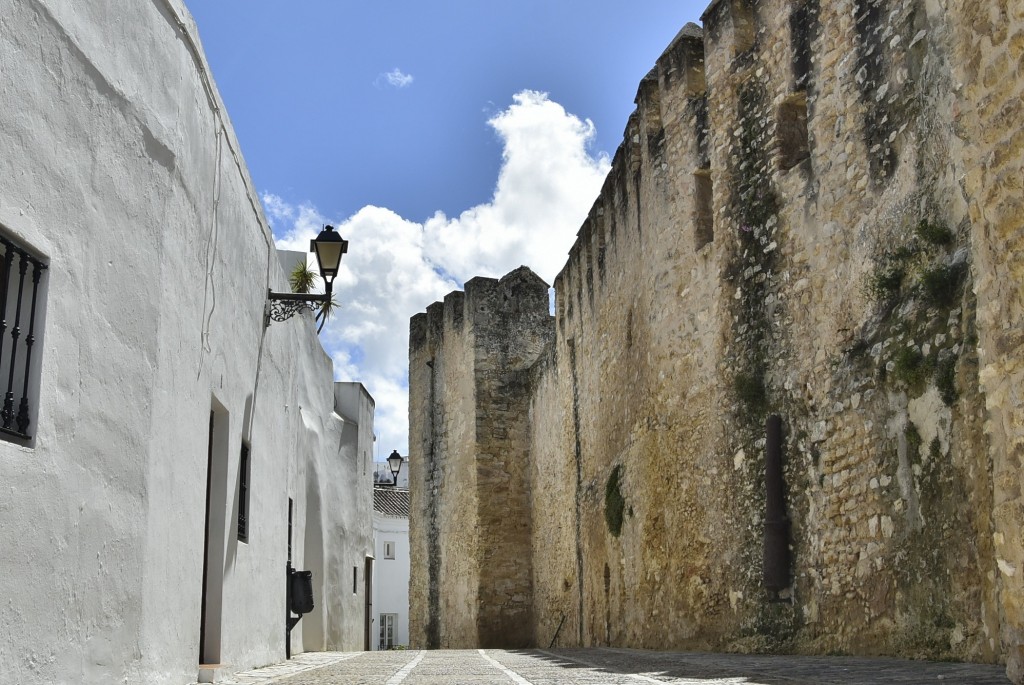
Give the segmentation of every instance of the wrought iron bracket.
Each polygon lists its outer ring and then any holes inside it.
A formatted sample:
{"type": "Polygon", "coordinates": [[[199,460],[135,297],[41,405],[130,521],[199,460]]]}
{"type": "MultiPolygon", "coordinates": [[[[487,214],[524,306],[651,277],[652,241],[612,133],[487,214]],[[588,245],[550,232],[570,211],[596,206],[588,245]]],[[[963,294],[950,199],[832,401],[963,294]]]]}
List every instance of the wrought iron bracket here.
{"type": "Polygon", "coordinates": [[[316,312],[320,304],[326,301],[331,296],[327,294],[279,293],[268,290],[268,296],[265,308],[265,327],[269,327],[272,321],[285,321],[299,312],[304,311],[316,312]]]}

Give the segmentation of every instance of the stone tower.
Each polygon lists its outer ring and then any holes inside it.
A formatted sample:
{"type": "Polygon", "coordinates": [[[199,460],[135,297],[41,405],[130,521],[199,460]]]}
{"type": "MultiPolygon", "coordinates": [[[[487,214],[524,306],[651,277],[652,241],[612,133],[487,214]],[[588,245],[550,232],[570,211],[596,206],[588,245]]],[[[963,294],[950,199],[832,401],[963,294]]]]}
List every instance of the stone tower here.
{"type": "Polygon", "coordinates": [[[410,341],[410,428],[411,530],[413,562],[419,569],[411,585],[412,645],[431,648],[524,647],[533,645],[532,515],[528,417],[532,368],[553,337],[553,319],[549,314],[548,285],[524,266],[499,279],[477,278],[412,319],[410,341]]]}

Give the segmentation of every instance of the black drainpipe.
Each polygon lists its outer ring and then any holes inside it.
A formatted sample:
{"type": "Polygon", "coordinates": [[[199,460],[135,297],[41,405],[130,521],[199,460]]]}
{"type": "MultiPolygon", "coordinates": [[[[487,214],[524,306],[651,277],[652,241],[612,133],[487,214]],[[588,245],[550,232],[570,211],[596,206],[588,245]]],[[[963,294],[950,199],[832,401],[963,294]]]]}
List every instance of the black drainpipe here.
{"type": "Polygon", "coordinates": [[[782,458],[782,422],[780,416],[772,415],[766,421],[765,481],[766,495],[763,558],[763,580],[765,588],[775,593],[790,587],[789,521],[786,512],[782,458]]]}

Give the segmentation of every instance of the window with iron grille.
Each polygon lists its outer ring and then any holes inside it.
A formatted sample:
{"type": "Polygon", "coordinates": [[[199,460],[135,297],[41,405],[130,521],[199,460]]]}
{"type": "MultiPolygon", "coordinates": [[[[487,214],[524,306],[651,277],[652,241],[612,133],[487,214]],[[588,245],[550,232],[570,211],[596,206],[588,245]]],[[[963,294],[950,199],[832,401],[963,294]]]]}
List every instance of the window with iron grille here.
{"type": "Polygon", "coordinates": [[[0,437],[21,443],[31,440],[34,433],[39,391],[38,351],[34,354],[34,347],[41,332],[36,323],[42,317],[43,299],[43,276],[48,266],[6,236],[0,235],[0,392],[4,393],[0,407],[0,437]]]}
{"type": "Polygon", "coordinates": [[[239,490],[237,534],[238,540],[242,542],[248,542],[249,485],[250,459],[250,447],[243,442],[241,448],[239,467],[239,490]]]}

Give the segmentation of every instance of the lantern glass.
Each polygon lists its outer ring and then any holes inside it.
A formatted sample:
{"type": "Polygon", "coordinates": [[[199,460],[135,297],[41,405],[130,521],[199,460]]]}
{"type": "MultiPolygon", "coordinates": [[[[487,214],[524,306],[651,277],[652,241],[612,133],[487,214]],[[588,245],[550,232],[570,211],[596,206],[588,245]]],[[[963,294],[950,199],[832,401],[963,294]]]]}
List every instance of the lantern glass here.
{"type": "Polygon", "coordinates": [[[320,273],[326,284],[331,283],[337,275],[342,257],[347,252],[348,242],[335,232],[333,227],[328,225],[321,232],[311,243],[311,249],[315,254],[318,262],[320,273]]]}
{"type": "Polygon", "coordinates": [[[399,472],[400,472],[403,461],[403,457],[395,449],[387,460],[390,469],[397,483],[397,477],[399,472]]]}

